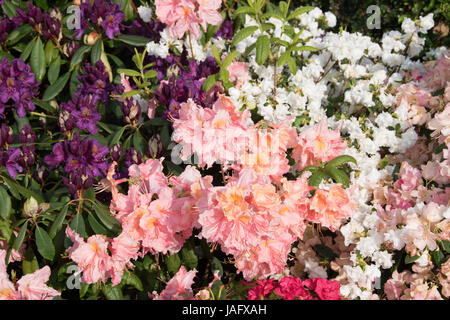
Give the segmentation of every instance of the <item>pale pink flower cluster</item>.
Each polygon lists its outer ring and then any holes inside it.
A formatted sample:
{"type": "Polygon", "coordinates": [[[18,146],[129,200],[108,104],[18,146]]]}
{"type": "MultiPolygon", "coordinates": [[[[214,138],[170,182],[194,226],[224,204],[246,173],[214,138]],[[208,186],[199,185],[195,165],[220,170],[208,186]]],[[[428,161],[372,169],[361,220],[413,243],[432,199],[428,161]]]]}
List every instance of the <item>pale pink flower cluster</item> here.
{"type": "Polygon", "coordinates": [[[315,165],[319,162],[327,162],[340,155],[347,147],[347,143],[340,138],[340,126],[334,130],[328,130],[327,120],[322,120],[319,124],[301,132],[298,138],[298,143],[293,151],[292,156],[298,163],[298,169],[301,170],[310,165],[315,165]]]}
{"type": "Polygon", "coordinates": [[[113,239],[108,239],[102,235],[94,235],[90,237],[86,241],[75,232],[68,227],[66,230],[66,236],[74,243],[71,247],[67,249],[69,256],[79,266],[79,272],[83,272],[82,279],[84,283],[95,283],[99,281],[106,282],[111,276],[113,285],[118,285],[121,281],[124,270],[127,266],[132,267],[130,260],[138,258],[139,243],[124,233],[113,239]],[[112,253],[109,255],[108,249],[112,253]]]}
{"type": "Polygon", "coordinates": [[[201,34],[200,25],[205,31],[208,24],[215,25],[219,25],[223,19],[219,11],[222,4],[222,0],[156,0],[155,2],[157,18],[162,22],[168,25],[172,37],[177,38],[182,38],[187,31],[191,33],[195,38],[199,38],[201,34]]]}
{"type": "Polygon", "coordinates": [[[197,271],[195,270],[187,271],[182,265],[176,274],[167,284],[164,290],[159,294],[155,293],[150,297],[154,300],[189,300],[194,298],[192,287],[197,271]]]}
{"type": "Polygon", "coordinates": [[[46,283],[50,277],[51,271],[49,266],[46,266],[30,274],[23,275],[15,284],[9,280],[9,276],[7,272],[7,268],[5,264],[6,254],[6,250],[0,250],[0,300],[51,300],[55,297],[59,296],[60,292],[46,285],[46,283]]]}

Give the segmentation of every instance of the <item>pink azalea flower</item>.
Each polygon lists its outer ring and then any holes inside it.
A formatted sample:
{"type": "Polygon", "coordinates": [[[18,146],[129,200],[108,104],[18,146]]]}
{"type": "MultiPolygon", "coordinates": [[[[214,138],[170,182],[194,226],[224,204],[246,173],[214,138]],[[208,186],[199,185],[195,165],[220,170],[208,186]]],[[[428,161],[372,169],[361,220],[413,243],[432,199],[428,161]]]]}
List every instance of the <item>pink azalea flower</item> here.
{"type": "Polygon", "coordinates": [[[241,88],[244,84],[250,80],[249,70],[249,66],[247,66],[247,64],[243,62],[233,62],[227,69],[229,73],[229,80],[236,85],[237,88],[241,88]]]}
{"type": "Polygon", "coordinates": [[[108,244],[104,236],[100,235],[95,235],[88,238],[87,242],[76,233],[67,226],[66,235],[73,241],[74,245],[67,250],[71,259],[78,264],[79,269],[83,272],[83,281],[87,283],[95,283],[101,279],[104,283],[107,280],[111,266],[111,259],[107,251],[108,244]]]}
{"type": "Polygon", "coordinates": [[[222,3],[222,0],[195,0],[198,5],[198,15],[201,20],[201,24],[204,30],[208,29],[207,28],[207,24],[215,25],[219,25],[222,23],[223,19],[221,15],[218,11],[221,7],[222,3]]]}
{"type": "Polygon", "coordinates": [[[195,269],[188,272],[182,265],[175,276],[168,282],[166,287],[160,294],[155,296],[154,300],[185,300],[192,299],[193,297],[192,285],[197,272],[195,269]]]}
{"type": "Polygon", "coordinates": [[[307,166],[313,165],[318,161],[323,162],[327,162],[340,155],[345,150],[347,146],[346,142],[341,139],[340,134],[340,130],[339,126],[336,130],[328,130],[327,120],[322,120],[319,124],[306,130],[301,132],[298,139],[298,144],[293,151],[292,156],[298,163],[298,169],[301,170],[307,166]]]}
{"type": "Polygon", "coordinates": [[[49,266],[46,266],[38,270],[33,273],[24,275],[17,283],[18,287],[18,291],[21,295],[21,299],[28,300],[51,300],[55,297],[60,295],[60,292],[54,289],[49,287],[45,284],[50,278],[51,271],[49,266]]]}

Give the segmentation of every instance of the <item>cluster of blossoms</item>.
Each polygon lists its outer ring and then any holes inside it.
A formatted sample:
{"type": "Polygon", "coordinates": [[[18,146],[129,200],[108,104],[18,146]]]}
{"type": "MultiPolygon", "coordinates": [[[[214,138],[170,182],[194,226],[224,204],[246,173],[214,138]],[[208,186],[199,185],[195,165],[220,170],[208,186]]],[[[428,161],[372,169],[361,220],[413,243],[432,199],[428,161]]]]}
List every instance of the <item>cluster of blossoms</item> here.
{"type": "Polygon", "coordinates": [[[26,116],[26,111],[30,111],[35,109],[35,105],[31,100],[37,96],[39,83],[35,80],[35,76],[31,70],[30,66],[25,63],[20,59],[14,59],[9,63],[8,58],[4,58],[0,62],[0,119],[5,119],[5,111],[6,107],[13,107],[17,113],[18,116],[22,118],[26,116]]]}
{"type": "Polygon", "coordinates": [[[97,140],[87,137],[81,139],[79,132],[75,132],[72,140],[68,140],[56,143],[53,148],[52,154],[45,157],[45,161],[52,167],[62,165],[64,170],[70,177],[62,177],[65,184],[73,195],[76,195],[78,191],[86,190],[92,186],[95,178],[101,176],[105,176],[108,166],[108,162],[106,158],[109,152],[108,147],[100,145],[97,140]]]}
{"type": "Polygon", "coordinates": [[[86,131],[92,134],[97,134],[97,128],[96,123],[101,120],[101,115],[98,113],[97,106],[99,102],[106,104],[110,95],[121,91],[122,87],[111,83],[103,62],[99,59],[94,66],[87,62],[82,68],[83,74],[77,77],[80,82],[77,92],[75,92],[72,100],[61,104],[61,110],[58,123],[62,132],[72,132],[75,128],[86,131]]]}
{"type": "Polygon", "coordinates": [[[13,19],[17,25],[24,23],[28,24],[36,31],[41,34],[46,38],[53,41],[55,43],[59,44],[62,38],[63,38],[61,20],[62,20],[62,16],[58,9],[54,8],[51,12],[44,12],[39,8],[35,6],[30,2],[27,2],[27,9],[26,13],[20,6],[17,10],[17,16],[13,19]]]}
{"type": "MultiPolygon", "coordinates": [[[[348,193],[337,184],[327,190],[309,187],[305,176],[291,182],[281,176],[289,170],[286,157],[287,148],[293,148],[298,138],[295,129],[281,126],[275,128],[269,133],[249,124],[249,112],[239,112],[229,98],[221,96],[212,109],[199,107],[192,100],[182,104],[180,118],[174,122],[174,139],[192,147],[184,156],[189,157],[193,151],[206,158],[199,165],[212,165],[215,161],[229,161],[221,156],[227,154],[217,152],[217,141],[210,141],[209,145],[196,138],[195,132],[199,129],[209,136],[226,137],[230,132],[234,135],[228,144],[220,143],[224,148],[228,145],[239,145],[238,139],[246,136],[254,141],[272,141],[276,147],[273,159],[271,154],[260,154],[268,150],[253,143],[249,144],[257,149],[237,148],[236,158],[244,160],[231,165],[235,172],[223,187],[214,187],[210,176],[203,176],[194,167],[188,166],[180,176],[167,179],[163,172],[161,161],[151,159],[139,165],[132,165],[129,169],[129,186],[127,194],[120,193],[117,186],[128,179],[114,180],[114,164],[108,173],[112,194],[111,210],[122,225],[122,235],[126,235],[140,245],[142,254],[177,253],[196,228],[202,230],[199,236],[220,245],[223,252],[234,256],[238,271],[243,272],[245,279],[262,278],[282,272],[292,243],[301,237],[307,222],[318,223],[335,231],[353,212],[353,203],[348,193]],[[281,171],[275,171],[269,166],[273,160],[287,163],[281,171]],[[203,154],[194,148],[204,146],[203,154]],[[217,129],[224,130],[221,134],[212,132],[217,129]],[[309,194],[314,189],[314,195],[309,194]]],[[[336,139],[331,131],[322,129],[323,139],[336,139]]],[[[320,150],[308,150],[302,152],[317,152],[316,157],[322,159],[320,150]]]]}
{"type": "Polygon", "coordinates": [[[88,0],[81,0],[80,5],[79,17],[76,17],[80,24],[76,30],[76,36],[81,37],[86,31],[97,32],[97,34],[104,32],[109,39],[114,39],[115,34],[119,36],[123,27],[122,23],[124,19],[124,14],[121,10],[121,4],[116,4],[112,1],[96,0],[92,1],[88,0]],[[92,27],[95,31],[90,29],[92,27]]]}
{"type": "Polygon", "coordinates": [[[7,253],[5,250],[0,249],[0,300],[51,300],[55,297],[60,296],[60,292],[46,285],[46,283],[50,277],[51,271],[49,266],[46,266],[30,274],[23,275],[15,284],[10,280],[6,268],[5,261],[7,253]]]}
{"type": "Polygon", "coordinates": [[[199,38],[201,34],[200,25],[205,31],[208,24],[215,25],[219,25],[223,20],[221,15],[218,11],[222,4],[222,0],[214,0],[210,1],[204,0],[183,0],[179,1],[165,0],[156,0],[156,14],[159,20],[164,23],[167,24],[172,38],[182,38],[187,31],[196,38],[199,38]]]}
{"type": "Polygon", "coordinates": [[[248,291],[248,300],[280,299],[289,300],[341,300],[342,298],[340,291],[340,282],[333,280],[328,280],[321,278],[315,278],[302,281],[301,279],[290,276],[286,276],[278,281],[272,279],[256,281],[255,286],[248,291]]]}
{"type": "Polygon", "coordinates": [[[13,131],[10,127],[3,123],[0,130],[0,165],[6,168],[11,177],[15,178],[17,176],[17,172],[22,172],[23,168],[30,169],[34,163],[36,158],[36,151],[33,143],[36,141],[36,137],[30,125],[24,125],[20,132],[18,139],[20,144],[24,144],[21,148],[9,147],[14,141],[13,131]]]}

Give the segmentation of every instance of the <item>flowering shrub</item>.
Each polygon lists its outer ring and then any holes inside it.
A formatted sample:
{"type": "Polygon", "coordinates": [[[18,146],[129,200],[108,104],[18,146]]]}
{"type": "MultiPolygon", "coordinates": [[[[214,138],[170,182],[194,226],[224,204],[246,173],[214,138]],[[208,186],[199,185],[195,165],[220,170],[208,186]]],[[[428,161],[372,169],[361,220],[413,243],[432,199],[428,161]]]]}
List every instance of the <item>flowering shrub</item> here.
{"type": "Polygon", "coordinates": [[[450,55],[447,47],[431,42],[434,14],[403,16],[399,30],[384,30],[381,35],[366,33],[366,29],[345,31],[334,13],[310,6],[298,7],[288,2],[179,0],[134,1],[85,0],[49,7],[46,1],[0,1],[0,299],[102,299],[203,300],[244,299],[257,300],[448,299],[450,295],[450,172],[449,165],[450,123],[450,55]]]}

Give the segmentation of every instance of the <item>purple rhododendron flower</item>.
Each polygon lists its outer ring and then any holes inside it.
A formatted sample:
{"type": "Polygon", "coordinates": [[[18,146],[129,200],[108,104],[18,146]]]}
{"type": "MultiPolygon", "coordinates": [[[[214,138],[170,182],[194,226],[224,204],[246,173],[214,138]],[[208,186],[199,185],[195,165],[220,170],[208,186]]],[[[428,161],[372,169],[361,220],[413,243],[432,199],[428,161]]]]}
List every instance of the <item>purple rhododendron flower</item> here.
{"type": "Polygon", "coordinates": [[[7,105],[11,105],[15,107],[18,117],[24,118],[27,110],[34,110],[35,106],[31,99],[37,97],[39,82],[35,81],[35,77],[29,65],[24,63],[21,59],[14,59],[9,65],[8,58],[4,58],[0,63],[0,118],[5,118],[4,112],[7,105]]]}
{"type": "Polygon", "coordinates": [[[233,22],[230,20],[225,20],[217,31],[215,35],[218,37],[220,37],[227,40],[231,40],[233,39],[234,31],[233,22]]]}
{"type": "Polygon", "coordinates": [[[93,178],[104,176],[108,168],[108,161],[106,157],[110,150],[105,146],[101,146],[97,140],[87,137],[81,139],[79,132],[76,132],[72,140],[60,142],[54,145],[52,154],[45,157],[45,161],[52,167],[61,165],[69,177],[64,177],[63,180],[66,186],[71,190],[72,194],[81,189],[86,189],[93,185],[93,178]]]}
{"type": "Polygon", "coordinates": [[[95,104],[99,101],[107,103],[109,95],[120,91],[121,86],[117,86],[111,83],[109,79],[109,76],[102,61],[100,60],[94,65],[92,65],[88,62],[84,64],[82,70],[84,74],[77,77],[81,84],[78,88],[78,92],[82,95],[86,96],[88,95],[92,95],[92,103],[95,104]]]}
{"type": "Polygon", "coordinates": [[[119,35],[123,27],[122,23],[124,19],[124,14],[121,10],[121,4],[115,4],[111,1],[99,0],[94,0],[93,2],[86,0],[81,2],[80,9],[81,26],[76,35],[77,37],[81,37],[83,34],[85,29],[89,28],[88,20],[93,25],[101,26],[108,38],[113,39],[115,35],[119,35]]]}
{"type": "Polygon", "coordinates": [[[59,123],[60,127],[63,132],[72,131],[76,127],[81,130],[85,130],[92,134],[97,134],[97,130],[96,123],[101,120],[101,115],[97,111],[97,106],[93,102],[92,96],[88,95],[84,96],[78,92],[76,92],[72,100],[66,103],[61,103],[62,111],[59,119],[59,123]]]}

